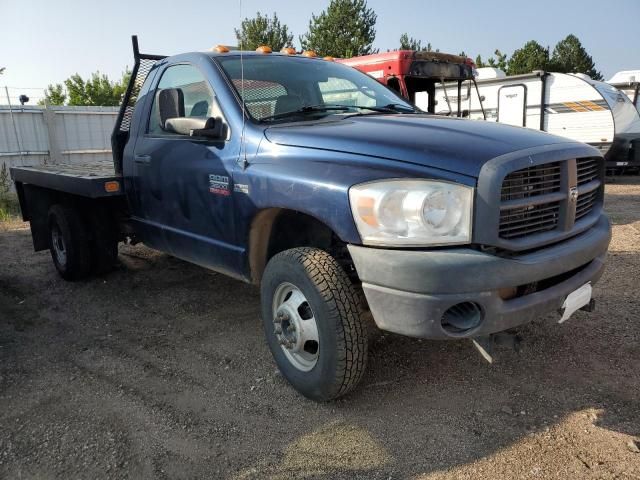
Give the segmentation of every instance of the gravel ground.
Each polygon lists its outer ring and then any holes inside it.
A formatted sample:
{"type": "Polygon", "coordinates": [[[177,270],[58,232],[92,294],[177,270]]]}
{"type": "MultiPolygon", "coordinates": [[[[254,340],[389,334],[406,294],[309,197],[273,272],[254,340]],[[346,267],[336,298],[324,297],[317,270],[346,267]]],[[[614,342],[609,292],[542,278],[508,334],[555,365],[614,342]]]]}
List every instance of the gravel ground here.
{"type": "Polygon", "coordinates": [[[372,346],[368,372],[357,392],[330,404],[317,404],[298,396],[277,373],[261,331],[257,289],[139,246],[121,248],[121,268],[105,277],[82,283],[67,283],[57,277],[47,252],[33,253],[27,225],[16,222],[0,226],[0,478],[218,478],[239,479],[290,478],[401,479],[504,479],[521,478],[640,479],[640,328],[638,286],[640,270],[640,180],[621,176],[607,187],[607,208],[615,225],[607,272],[595,289],[596,313],[579,312],[562,326],[549,317],[521,329],[524,340],[522,351],[500,350],[496,363],[488,366],[467,341],[435,342],[385,335],[372,346]]]}

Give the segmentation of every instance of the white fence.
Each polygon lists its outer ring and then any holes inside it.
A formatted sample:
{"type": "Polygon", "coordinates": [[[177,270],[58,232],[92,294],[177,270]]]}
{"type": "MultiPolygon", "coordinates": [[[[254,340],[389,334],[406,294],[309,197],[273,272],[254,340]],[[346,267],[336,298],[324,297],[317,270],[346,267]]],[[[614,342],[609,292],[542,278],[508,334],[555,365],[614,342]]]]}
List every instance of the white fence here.
{"type": "Polygon", "coordinates": [[[0,169],[3,163],[8,167],[20,165],[38,165],[50,163],[89,163],[111,159],[110,137],[118,112],[118,107],[17,106],[0,105],[0,169]]]}

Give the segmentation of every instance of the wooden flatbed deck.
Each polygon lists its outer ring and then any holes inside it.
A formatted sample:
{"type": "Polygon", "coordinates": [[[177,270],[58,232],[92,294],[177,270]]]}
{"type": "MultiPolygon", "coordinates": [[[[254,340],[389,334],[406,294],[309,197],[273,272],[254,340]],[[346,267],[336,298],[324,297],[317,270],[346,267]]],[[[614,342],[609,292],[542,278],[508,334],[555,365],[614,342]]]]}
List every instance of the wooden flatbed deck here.
{"type": "Polygon", "coordinates": [[[28,184],[91,198],[97,198],[123,195],[124,187],[121,175],[116,175],[112,162],[94,162],[90,164],[56,164],[36,166],[28,166],[14,167],[10,169],[12,179],[23,184],[28,184]],[[107,191],[105,184],[110,182],[118,182],[119,188],[115,191],[107,191]]]}

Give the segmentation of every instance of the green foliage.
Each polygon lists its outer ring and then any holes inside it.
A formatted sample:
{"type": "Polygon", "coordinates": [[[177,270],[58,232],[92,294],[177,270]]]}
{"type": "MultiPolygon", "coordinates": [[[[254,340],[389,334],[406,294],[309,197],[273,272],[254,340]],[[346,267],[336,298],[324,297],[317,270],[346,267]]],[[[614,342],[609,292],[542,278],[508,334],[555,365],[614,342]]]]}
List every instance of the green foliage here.
{"type": "Polygon", "coordinates": [[[293,35],[289,31],[288,27],[280,23],[276,13],[274,13],[272,18],[257,12],[256,17],[251,19],[246,17],[242,22],[240,29],[234,29],[238,44],[244,50],[254,50],[262,45],[267,45],[271,47],[274,52],[288,46],[292,46],[293,35]]]}
{"type": "Polygon", "coordinates": [[[128,68],[123,75],[121,80],[116,82],[110,81],[107,76],[98,72],[93,73],[90,79],[84,80],[80,75],[76,74],[64,81],[68,95],[68,105],[75,106],[119,106],[126,89],[131,73],[128,68]]]}
{"type": "Polygon", "coordinates": [[[19,211],[18,204],[16,196],[10,193],[10,189],[11,181],[6,163],[4,162],[0,168],[0,222],[8,221],[18,215],[19,211]]]}
{"type": "Polygon", "coordinates": [[[522,48],[515,50],[508,62],[507,71],[507,75],[513,75],[529,73],[535,70],[547,70],[549,65],[549,49],[544,47],[533,39],[525,44],[522,48]]]}
{"type": "Polygon", "coordinates": [[[327,9],[318,15],[312,14],[312,18],[309,22],[308,32],[299,37],[303,49],[311,49],[316,51],[319,55],[345,58],[376,53],[378,49],[373,49],[372,45],[376,35],[375,26],[377,16],[373,10],[368,8],[366,0],[331,0],[327,9]]]}
{"type": "Polygon", "coordinates": [[[557,43],[553,51],[553,55],[550,55],[549,48],[545,48],[535,40],[528,41],[522,48],[515,50],[511,58],[497,49],[494,56],[484,62],[479,54],[476,58],[475,63],[478,68],[485,67],[492,67],[501,69],[509,75],[528,73],[534,70],[546,70],[564,73],[584,73],[597,80],[602,80],[602,75],[596,69],[592,57],[588,55],[578,38],[574,35],[569,35],[563,40],[557,43]]]}
{"type": "Polygon", "coordinates": [[[424,48],[422,45],[421,40],[414,39],[413,37],[409,37],[407,33],[403,33],[400,37],[400,50],[428,51],[432,51],[432,46],[429,42],[424,48]]]}
{"type": "Polygon", "coordinates": [[[504,54],[497,48],[494,53],[495,57],[490,57],[487,62],[486,66],[497,68],[506,72],[508,63],[508,55],[504,54]]]}
{"type": "Polygon", "coordinates": [[[67,99],[67,96],[65,92],[62,84],[56,84],[54,85],[50,84],[45,91],[45,98],[37,102],[40,105],[64,105],[67,99]]]}
{"type": "Polygon", "coordinates": [[[588,54],[578,38],[574,35],[570,34],[556,45],[553,52],[550,63],[552,70],[563,73],[583,73],[588,75],[595,80],[602,80],[603,78],[600,72],[596,70],[593,59],[588,54]]]}
{"type": "Polygon", "coordinates": [[[10,186],[10,182],[11,182],[8,170],[6,163],[2,163],[2,167],[0,167],[0,198],[4,198],[9,192],[10,186]]]}

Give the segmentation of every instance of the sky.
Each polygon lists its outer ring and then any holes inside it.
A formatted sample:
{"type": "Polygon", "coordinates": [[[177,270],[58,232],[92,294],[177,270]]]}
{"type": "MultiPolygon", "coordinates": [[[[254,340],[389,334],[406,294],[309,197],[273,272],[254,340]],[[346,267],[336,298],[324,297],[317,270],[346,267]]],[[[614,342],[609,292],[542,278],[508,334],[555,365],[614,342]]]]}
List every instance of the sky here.
{"type": "MultiPolygon", "coordinates": [[[[48,84],[61,82],[76,72],[85,77],[97,69],[115,80],[132,61],[130,35],[138,34],[141,52],[167,55],[188,51],[206,50],[216,44],[236,45],[234,30],[245,16],[251,17],[258,11],[277,14],[294,34],[295,46],[299,47],[298,36],[306,31],[312,13],[318,14],[329,4],[329,0],[304,1],[284,0],[152,0],[0,0],[0,67],[6,67],[5,75],[0,76],[0,95],[4,96],[4,85],[9,86],[13,104],[21,93],[27,94],[35,102],[48,84]]],[[[510,54],[531,38],[550,48],[570,33],[576,34],[593,58],[597,67],[607,79],[620,70],[640,69],[640,0],[539,0],[535,1],[509,0],[405,0],[401,1],[367,0],[378,16],[374,46],[383,50],[398,48],[400,35],[404,32],[444,52],[455,53],[463,51],[474,58],[479,53],[485,60],[498,48],[510,54]]]]}

